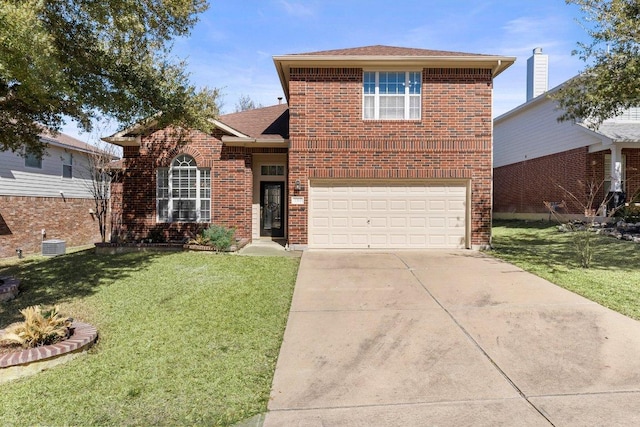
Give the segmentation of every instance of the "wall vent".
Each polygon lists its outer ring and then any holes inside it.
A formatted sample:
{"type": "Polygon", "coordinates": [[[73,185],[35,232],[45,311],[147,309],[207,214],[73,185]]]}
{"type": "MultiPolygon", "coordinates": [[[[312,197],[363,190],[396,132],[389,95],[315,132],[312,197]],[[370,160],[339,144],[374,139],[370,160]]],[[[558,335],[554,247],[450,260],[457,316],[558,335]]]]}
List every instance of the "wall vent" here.
{"type": "Polygon", "coordinates": [[[55,256],[65,254],[66,248],[66,242],[63,240],[53,239],[49,239],[51,240],[46,240],[42,242],[42,256],[55,256]]]}

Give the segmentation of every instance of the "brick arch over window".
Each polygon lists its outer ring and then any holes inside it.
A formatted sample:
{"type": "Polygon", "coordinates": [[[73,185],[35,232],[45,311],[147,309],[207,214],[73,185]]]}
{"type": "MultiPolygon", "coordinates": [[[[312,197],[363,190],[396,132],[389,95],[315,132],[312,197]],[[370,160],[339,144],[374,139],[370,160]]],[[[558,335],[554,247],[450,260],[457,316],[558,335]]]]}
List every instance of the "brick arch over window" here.
{"type": "Polygon", "coordinates": [[[168,151],[163,157],[159,159],[158,167],[170,167],[174,159],[180,155],[185,154],[193,157],[198,167],[206,167],[211,168],[211,162],[207,162],[202,154],[195,147],[187,146],[178,146],[168,151]]]}
{"type": "Polygon", "coordinates": [[[172,157],[169,167],[159,167],[156,172],[156,209],[158,222],[209,222],[211,218],[211,169],[199,166],[196,157],[181,149],[179,155],[172,157]]]}

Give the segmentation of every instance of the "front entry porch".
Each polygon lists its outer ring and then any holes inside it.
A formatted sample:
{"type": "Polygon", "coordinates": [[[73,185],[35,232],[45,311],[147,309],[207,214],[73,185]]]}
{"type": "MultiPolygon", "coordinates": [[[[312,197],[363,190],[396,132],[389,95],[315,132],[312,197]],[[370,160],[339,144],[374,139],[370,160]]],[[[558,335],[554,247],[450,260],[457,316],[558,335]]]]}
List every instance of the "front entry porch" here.
{"type": "Polygon", "coordinates": [[[286,154],[261,154],[253,154],[252,170],[253,174],[252,231],[252,240],[265,239],[270,239],[286,242],[287,216],[287,158],[286,154]]]}

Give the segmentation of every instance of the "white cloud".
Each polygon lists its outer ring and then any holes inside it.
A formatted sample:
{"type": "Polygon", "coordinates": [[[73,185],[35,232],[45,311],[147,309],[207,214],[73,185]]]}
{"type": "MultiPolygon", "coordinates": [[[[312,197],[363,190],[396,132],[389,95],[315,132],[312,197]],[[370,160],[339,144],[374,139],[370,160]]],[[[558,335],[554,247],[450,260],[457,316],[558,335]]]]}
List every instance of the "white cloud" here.
{"type": "Polygon", "coordinates": [[[290,1],[286,0],[279,0],[278,3],[285,11],[288,15],[301,18],[302,17],[310,17],[315,15],[315,10],[311,6],[303,4],[299,2],[290,1]]]}

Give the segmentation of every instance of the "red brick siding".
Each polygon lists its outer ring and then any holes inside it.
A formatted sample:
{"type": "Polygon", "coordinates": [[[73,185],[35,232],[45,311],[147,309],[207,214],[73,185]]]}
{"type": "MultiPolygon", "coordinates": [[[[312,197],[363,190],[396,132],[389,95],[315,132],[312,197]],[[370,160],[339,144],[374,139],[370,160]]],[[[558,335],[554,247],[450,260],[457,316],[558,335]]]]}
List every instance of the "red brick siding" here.
{"type": "Polygon", "coordinates": [[[628,201],[634,200],[640,204],[640,149],[623,149],[622,154],[626,155],[626,178],[625,189],[628,201]]]}
{"type": "Polygon", "coordinates": [[[48,198],[38,197],[0,196],[0,258],[16,255],[16,249],[20,248],[25,253],[41,253],[42,229],[46,231],[45,239],[58,239],[65,240],[67,247],[86,245],[101,241],[97,219],[88,212],[95,208],[93,199],[82,199],[55,197],[48,198]]]}
{"type": "MultiPolygon", "coordinates": [[[[410,178],[471,179],[472,206],[471,245],[487,245],[490,240],[491,208],[491,98],[492,81],[490,70],[423,69],[422,116],[421,121],[375,121],[362,119],[362,68],[333,69],[303,69],[295,68],[291,70],[290,91],[290,116],[289,193],[305,197],[308,202],[308,184],[302,191],[294,192],[294,182],[299,179],[303,184],[314,178],[360,178],[383,179],[410,178]]],[[[307,205],[293,205],[289,204],[289,243],[307,245],[307,205]]]]}
{"type": "Polygon", "coordinates": [[[494,212],[523,213],[543,213],[548,212],[544,205],[544,201],[555,202],[566,201],[569,213],[583,213],[586,200],[585,180],[587,176],[587,147],[551,155],[497,168],[494,171],[494,212]],[[574,201],[570,194],[575,195],[578,200],[574,201]]]}
{"type": "MultiPolygon", "coordinates": [[[[609,150],[589,154],[586,147],[501,167],[494,170],[494,211],[509,213],[547,213],[542,201],[566,202],[568,213],[583,214],[585,208],[597,209],[604,200],[609,189],[603,187],[603,181],[611,177],[604,177],[604,159],[609,150]],[[576,196],[576,201],[572,195],[576,196]]],[[[626,155],[626,179],[625,188],[628,198],[640,190],[640,149],[623,149],[622,153],[626,155]]]]}
{"type": "Polygon", "coordinates": [[[122,180],[122,226],[130,239],[144,239],[153,231],[162,232],[167,240],[181,240],[191,237],[209,224],[202,223],[157,223],[156,218],[156,172],[159,167],[169,167],[172,160],[181,153],[192,155],[199,167],[211,168],[211,217],[212,223],[236,229],[236,238],[251,238],[251,211],[253,184],[252,163],[252,154],[259,152],[277,152],[284,153],[287,149],[255,149],[223,146],[219,134],[209,135],[196,131],[190,132],[180,140],[169,130],[161,130],[143,138],[140,149],[125,152],[125,170],[122,180]]]}

